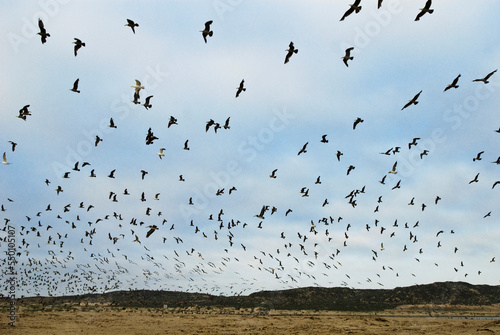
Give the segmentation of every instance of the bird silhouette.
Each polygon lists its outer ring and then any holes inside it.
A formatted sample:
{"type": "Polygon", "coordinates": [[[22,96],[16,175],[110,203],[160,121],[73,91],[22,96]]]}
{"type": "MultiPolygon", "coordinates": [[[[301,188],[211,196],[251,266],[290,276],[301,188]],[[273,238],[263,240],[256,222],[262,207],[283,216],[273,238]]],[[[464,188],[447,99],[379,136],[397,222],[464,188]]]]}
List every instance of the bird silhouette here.
{"type": "Polygon", "coordinates": [[[415,21],[419,21],[422,16],[427,13],[431,14],[435,11],[434,10],[430,8],[432,4],[432,0],[427,0],[425,5],[424,8],[421,8],[419,13],[417,15],[415,19],[415,21]]]}
{"type": "Polygon", "coordinates": [[[487,84],[489,83],[489,79],[493,74],[497,72],[497,70],[495,70],[493,71],[488,74],[483,78],[481,78],[473,80],[473,82],[484,82],[482,83],[487,84]]]}
{"type": "Polygon", "coordinates": [[[361,0],[355,0],[354,3],[349,5],[350,6],[348,10],[344,13],[340,20],[340,21],[344,21],[343,20],[354,12],[359,13],[359,11],[363,8],[360,5],[361,0]]]}
{"type": "Polygon", "coordinates": [[[86,46],[84,42],[83,42],[79,39],[78,38],[74,38],[75,41],[71,43],[75,44],[74,49],[74,54],[76,58],[77,54],[77,53],[80,48],[86,46]]]}
{"type": "Polygon", "coordinates": [[[40,18],[38,21],[38,25],[40,30],[37,34],[41,36],[41,40],[42,44],[45,44],[46,42],[47,37],[50,37],[50,34],[46,32],[43,21],[40,18]]]}
{"type": "Polygon", "coordinates": [[[237,87],[236,98],[240,95],[241,92],[246,91],[246,88],[244,88],[244,81],[243,79],[240,83],[238,89],[237,87]]]}
{"type": "Polygon", "coordinates": [[[351,51],[354,50],[354,47],[350,47],[345,50],[345,54],[342,58],[344,63],[348,68],[348,62],[349,60],[353,60],[353,58],[355,57],[351,56],[351,51]]]}
{"type": "Polygon", "coordinates": [[[422,90],[418,93],[405,105],[403,107],[401,110],[403,110],[412,105],[413,103],[413,105],[417,105],[419,102],[417,100],[422,92],[422,90]]]}
{"type": "Polygon", "coordinates": [[[452,83],[447,86],[446,87],[443,92],[445,92],[450,89],[452,88],[456,88],[455,89],[459,87],[459,85],[457,85],[458,81],[461,76],[460,73],[453,81],[452,83]]]}
{"type": "Polygon", "coordinates": [[[72,88],[70,90],[73,92],[80,93],[79,89],[78,91],[79,78],[77,79],[76,79],[74,83],[72,88]]]}
{"type": "Polygon", "coordinates": [[[133,20],[129,19],[127,19],[127,24],[125,24],[125,26],[129,26],[132,30],[135,35],[135,27],[137,27],[140,25],[136,23],[133,20]]]}
{"type": "Polygon", "coordinates": [[[212,20],[205,22],[205,26],[204,29],[200,31],[202,34],[203,38],[205,42],[206,44],[207,42],[207,36],[211,37],[213,36],[213,32],[211,29],[211,25],[213,22],[212,20]]]}
{"type": "Polygon", "coordinates": [[[298,49],[295,48],[293,42],[290,42],[289,47],[289,48],[284,51],[286,51],[288,52],[285,58],[284,64],[288,63],[291,57],[294,53],[296,54],[298,53],[298,49]]]}

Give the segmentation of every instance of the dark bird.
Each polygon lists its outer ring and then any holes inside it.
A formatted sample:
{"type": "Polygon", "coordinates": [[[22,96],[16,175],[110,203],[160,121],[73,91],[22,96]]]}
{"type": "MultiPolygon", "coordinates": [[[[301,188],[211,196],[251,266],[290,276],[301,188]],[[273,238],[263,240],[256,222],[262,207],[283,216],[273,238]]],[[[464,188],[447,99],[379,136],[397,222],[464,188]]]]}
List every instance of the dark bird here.
{"type": "Polygon", "coordinates": [[[431,14],[435,11],[434,10],[430,8],[432,3],[432,0],[427,0],[425,5],[424,8],[421,8],[419,13],[418,14],[415,19],[415,21],[419,21],[422,16],[427,13],[431,14]]]}
{"type": "Polygon", "coordinates": [[[340,161],[340,157],[344,154],[343,153],[337,150],[336,156],[338,160],[339,161],[340,161]]]}
{"type": "Polygon", "coordinates": [[[412,105],[412,104],[417,105],[419,102],[417,100],[420,95],[422,92],[422,90],[418,93],[405,105],[404,106],[401,110],[403,110],[408,107],[412,105]]]}
{"type": "Polygon", "coordinates": [[[473,158],[473,161],[477,161],[476,160],[478,161],[482,159],[481,156],[484,152],[485,151],[480,151],[482,152],[477,153],[476,157],[473,158]]]}
{"type": "Polygon", "coordinates": [[[17,143],[12,141],[9,141],[10,145],[11,143],[12,148],[12,152],[14,152],[17,145],[17,143]]]}
{"type": "Polygon", "coordinates": [[[79,78],[77,79],[76,79],[73,85],[73,88],[69,90],[71,90],[73,92],[80,93],[79,89],[78,91],[79,78]]]}
{"type": "Polygon", "coordinates": [[[491,211],[489,212],[485,215],[482,217],[485,218],[491,216],[491,211]]]}
{"type": "Polygon", "coordinates": [[[276,173],[278,169],[274,169],[269,177],[272,178],[276,178],[276,173]]]}
{"type": "Polygon", "coordinates": [[[340,20],[340,21],[344,21],[343,20],[354,12],[359,13],[359,12],[362,8],[363,7],[359,5],[361,0],[354,0],[356,1],[352,4],[350,4],[350,8],[346,11],[340,20]]]}
{"type": "Polygon", "coordinates": [[[455,89],[459,87],[459,85],[457,85],[458,81],[461,76],[460,73],[453,81],[453,82],[446,87],[443,92],[444,92],[452,88],[456,88],[455,89]]]}
{"type": "Polygon", "coordinates": [[[97,135],[96,134],[95,141],[95,146],[97,147],[98,144],[102,141],[104,141],[97,135]]]}
{"type": "Polygon", "coordinates": [[[381,8],[381,7],[383,0],[378,0],[378,8],[377,6],[378,9],[381,8]]]}
{"type": "Polygon", "coordinates": [[[500,156],[499,156],[496,161],[495,161],[491,163],[500,164],[500,156]]]}
{"type": "Polygon", "coordinates": [[[408,145],[409,149],[411,149],[411,146],[415,146],[417,145],[417,141],[421,139],[419,138],[413,138],[412,143],[411,141],[408,145]]]}
{"type": "Polygon", "coordinates": [[[145,99],[145,103],[142,105],[147,109],[148,109],[152,107],[152,104],[151,106],[150,101],[153,96],[152,94],[151,96],[149,96],[145,99]]]}
{"type": "Polygon", "coordinates": [[[349,60],[353,60],[353,56],[351,56],[351,52],[354,48],[355,47],[350,47],[345,50],[345,54],[342,58],[345,65],[348,67],[348,62],[349,60]]]}
{"type": "Polygon", "coordinates": [[[200,31],[201,32],[204,40],[206,44],[207,42],[207,36],[213,36],[213,32],[210,27],[213,22],[212,20],[205,22],[205,26],[204,30],[200,31]]]}
{"type": "Polygon", "coordinates": [[[288,63],[289,61],[289,60],[294,53],[296,54],[298,53],[298,49],[295,48],[293,42],[290,42],[289,47],[289,48],[284,51],[286,51],[288,52],[285,58],[284,64],[288,63]]]}
{"type": "Polygon", "coordinates": [[[470,184],[474,182],[476,182],[477,184],[478,180],[479,173],[477,173],[473,180],[472,180],[468,183],[470,184]]]}
{"type": "Polygon", "coordinates": [[[494,70],[483,78],[473,80],[473,82],[484,82],[482,83],[487,84],[490,82],[488,81],[491,76],[496,72],[498,71],[496,70],[494,70]]]}
{"type": "Polygon", "coordinates": [[[184,148],[182,149],[186,150],[190,150],[190,148],[188,146],[188,141],[190,140],[186,140],[184,144],[184,148]]]}
{"type": "Polygon", "coordinates": [[[127,24],[125,24],[125,26],[129,26],[132,30],[135,35],[135,27],[137,27],[140,25],[136,23],[133,20],[127,19],[127,24]]]}
{"type": "Polygon", "coordinates": [[[347,170],[347,175],[349,175],[351,171],[355,169],[355,166],[351,165],[350,165],[347,170]]]}
{"type": "Polygon", "coordinates": [[[400,186],[401,180],[399,180],[396,185],[391,189],[393,190],[399,188],[400,188],[400,186]]]}
{"type": "Polygon", "coordinates": [[[496,185],[500,184],[500,181],[495,181],[492,186],[492,189],[494,189],[496,185]]]}
{"type": "Polygon", "coordinates": [[[364,120],[359,117],[356,117],[358,118],[354,121],[353,126],[353,130],[355,130],[357,125],[360,123],[364,122],[364,120]]]}
{"type": "Polygon", "coordinates": [[[178,123],[177,124],[177,119],[175,117],[171,116],[170,117],[169,122],[167,128],[170,128],[171,125],[177,125],[178,123]]]}
{"type": "Polygon", "coordinates": [[[146,237],[147,238],[157,230],[160,229],[155,225],[151,225],[147,227],[151,229],[147,232],[146,237]]]}
{"type": "Polygon", "coordinates": [[[110,122],[109,126],[110,128],[114,128],[116,129],[117,127],[114,123],[114,122],[113,118],[110,118],[110,119],[109,123],[110,122]]]}
{"type": "Polygon", "coordinates": [[[111,178],[115,178],[114,174],[116,170],[117,169],[113,169],[109,174],[108,177],[111,178]]]}
{"type": "Polygon", "coordinates": [[[77,52],[81,47],[85,47],[85,43],[80,40],[81,39],[75,38],[73,39],[76,41],[71,43],[75,44],[74,49],[74,53],[75,57],[77,56],[77,52]]]}
{"type": "Polygon", "coordinates": [[[230,129],[229,122],[230,122],[230,118],[229,116],[226,120],[224,126],[223,124],[223,128],[227,130],[228,129],[230,129]]]}
{"type": "Polygon", "coordinates": [[[149,173],[148,172],[144,170],[141,170],[141,177],[143,181],[145,176],[145,175],[149,173]]]}
{"type": "Polygon", "coordinates": [[[307,153],[306,148],[308,144],[308,142],[306,142],[303,146],[298,153],[299,156],[301,153],[306,153],[306,151],[307,153]]]}
{"type": "Polygon", "coordinates": [[[45,44],[46,42],[47,37],[50,37],[50,34],[47,33],[45,28],[44,27],[43,21],[40,19],[38,20],[38,24],[40,31],[39,33],[36,33],[41,36],[41,40],[42,44],[45,44]]]}
{"type": "Polygon", "coordinates": [[[244,88],[244,81],[243,79],[240,83],[238,89],[237,87],[236,98],[240,95],[241,92],[246,91],[246,88],[244,88]]]}
{"type": "Polygon", "coordinates": [[[326,135],[322,135],[321,143],[328,143],[328,139],[327,141],[326,136],[328,135],[324,134],[326,135]]]}

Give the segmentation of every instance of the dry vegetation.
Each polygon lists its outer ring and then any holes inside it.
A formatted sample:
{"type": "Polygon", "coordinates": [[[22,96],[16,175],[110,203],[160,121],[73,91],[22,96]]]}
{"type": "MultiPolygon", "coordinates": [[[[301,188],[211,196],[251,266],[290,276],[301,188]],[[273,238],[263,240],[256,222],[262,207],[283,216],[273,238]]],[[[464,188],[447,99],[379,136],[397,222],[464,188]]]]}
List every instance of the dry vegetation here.
{"type": "Polygon", "coordinates": [[[283,334],[304,334],[308,333],[321,334],[381,334],[385,333],[404,334],[500,334],[500,321],[492,318],[500,316],[500,305],[470,307],[469,306],[432,305],[401,306],[397,308],[378,312],[364,313],[321,311],[289,311],[269,310],[260,307],[239,309],[233,308],[196,307],[176,308],[121,308],[98,304],[68,304],[53,306],[32,305],[18,306],[16,327],[8,326],[7,304],[0,307],[0,334],[120,334],[124,332],[136,334],[234,334],[242,333],[283,334]],[[474,319],[470,317],[488,317],[493,319],[474,319]]]}

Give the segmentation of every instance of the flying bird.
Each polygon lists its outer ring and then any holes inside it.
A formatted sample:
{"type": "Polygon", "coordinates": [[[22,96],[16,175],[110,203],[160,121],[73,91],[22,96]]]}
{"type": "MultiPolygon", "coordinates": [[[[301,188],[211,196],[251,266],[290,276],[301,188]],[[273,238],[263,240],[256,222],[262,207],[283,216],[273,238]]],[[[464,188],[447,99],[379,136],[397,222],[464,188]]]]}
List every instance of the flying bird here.
{"type": "Polygon", "coordinates": [[[424,8],[421,8],[419,13],[418,14],[415,19],[415,21],[419,21],[422,16],[427,13],[431,14],[435,11],[434,10],[430,8],[432,3],[432,0],[427,0],[426,4],[425,4],[424,8]]]}
{"type": "Polygon", "coordinates": [[[453,81],[453,82],[446,87],[443,92],[444,92],[452,88],[456,88],[455,89],[459,87],[459,85],[457,85],[458,81],[461,76],[460,73],[453,81]]]}
{"type": "Polygon", "coordinates": [[[152,95],[147,97],[146,96],[145,103],[143,105],[147,110],[153,106],[150,103],[150,99],[154,96],[152,95]]]}
{"type": "Polygon", "coordinates": [[[4,165],[8,165],[11,163],[7,162],[6,153],[5,151],[3,154],[3,159],[2,164],[4,165]]]}
{"type": "Polygon", "coordinates": [[[164,150],[167,150],[164,148],[160,148],[160,150],[157,154],[161,160],[164,155],[165,157],[164,150]]]}
{"type": "Polygon", "coordinates": [[[12,148],[12,152],[14,152],[17,145],[17,143],[12,141],[9,141],[10,145],[11,143],[12,148]]]}
{"type": "Polygon", "coordinates": [[[50,34],[47,33],[45,28],[44,27],[43,21],[40,19],[39,18],[38,23],[40,31],[39,33],[36,33],[41,36],[41,40],[42,44],[45,44],[46,42],[47,37],[50,37],[50,34]]]}
{"type": "Polygon", "coordinates": [[[470,184],[474,182],[476,182],[477,184],[478,180],[479,173],[477,173],[473,180],[472,180],[468,183],[470,184]]]}
{"type": "Polygon", "coordinates": [[[86,46],[84,42],[83,42],[79,39],[78,38],[74,38],[75,42],[73,42],[71,43],[75,44],[74,49],[74,54],[76,58],[78,50],[82,47],[84,47],[86,46]]]}
{"type": "Polygon", "coordinates": [[[135,35],[135,27],[137,27],[140,25],[136,23],[133,20],[127,19],[127,24],[125,24],[125,26],[129,26],[132,30],[135,35]]]}
{"type": "Polygon", "coordinates": [[[322,135],[322,138],[320,142],[323,143],[328,143],[328,139],[327,141],[326,136],[328,135],[324,134],[326,135],[322,135]]]}
{"type": "Polygon", "coordinates": [[[274,169],[271,174],[272,175],[269,175],[270,178],[274,178],[275,180],[276,176],[276,173],[278,169],[274,169]]]}
{"type": "Polygon", "coordinates": [[[213,36],[213,31],[211,31],[211,27],[210,27],[213,22],[212,20],[205,22],[205,26],[204,30],[200,31],[201,32],[204,40],[206,44],[207,42],[207,36],[213,36]]]}
{"type": "Polygon", "coordinates": [[[345,50],[345,54],[342,58],[345,65],[348,67],[348,60],[353,60],[353,56],[351,56],[351,52],[354,48],[355,47],[350,47],[345,50]]]}
{"type": "Polygon", "coordinates": [[[397,161],[393,164],[392,169],[392,170],[387,173],[396,174],[397,174],[396,168],[397,164],[397,161]]]}
{"type": "Polygon", "coordinates": [[[360,6],[360,1],[362,0],[355,0],[355,2],[354,3],[349,5],[350,7],[344,14],[340,20],[340,21],[344,21],[343,20],[354,12],[359,13],[359,12],[362,8],[362,6],[360,6]]]}
{"type": "Polygon", "coordinates": [[[482,83],[487,84],[490,82],[488,81],[491,76],[496,72],[498,71],[496,70],[494,70],[483,78],[473,80],[473,82],[484,82],[482,83]]]}
{"type": "Polygon", "coordinates": [[[413,138],[412,143],[411,141],[408,145],[408,147],[410,150],[412,146],[416,146],[417,145],[417,141],[421,139],[419,138],[413,138]]]}
{"type": "Polygon", "coordinates": [[[244,81],[243,79],[240,83],[238,89],[237,87],[236,98],[240,95],[240,94],[242,91],[246,91],[246,88],[244,88],[244,81]]]}
{"type": "Polygon", "coordinates": [[[412,104],[417,105],[419,102],[417,100],[420,95],[422,92],[422,90],[414,96],[401,110],[403,110],[408,107],[412,105],[412,104]]]}
{"type": "Polygon", "coordinates": [[[114,123],[113,117],[112,119],[111,117],[109,122],[111,123],[108,125],[108,127],[113,128],[115,128],[116,130],[117,127],[114,123]]]}
{"type": "Polygon", "coordinates": [[[381,8],[383,0],[378,0],[378,8],[377,6],[378,9],[381,8]]]}
{"type": "Polygon", "coordinates": [[[477,153],[476,157],[473,158],[473,161],[478,161],[482,159],[481,156],[484,152],[485,151],[480,151],[482,152],[477,153]]]}
{"type": "Polygon", "coordinates": [[[308,142],[306,142],[300,150],[297,155],[301,155],[299,154],[304,153],[308,152],[306,150],[306,148],[308,144],[308,142]]]}
{"type": "Polygon", "coordinates": [[[353,126],[353,130],[355,130],[357,125],[360,123],[364,122],[364,120],[359,117],[356,117],[358,118],[354,121],[353,126]]]}
{"type": "MultiPolygon", "coordinates": [[[[140,90],[145,88],[143,87],[145,86],[142,86],[140,81],[136,79],[135,81],[136,83],[137,84],[130,86],[134,88],[136,93],[139,94],[140,90]]],[[[135,97],[134,98],[135,100],[135,97]]]]}
{"type": "Polygon", "coordinates": [[[291,57],[294,53],[296,54],[298,53],[298,49],[295,48],[293,42],[290,42],[289,47],[289,48],[284,51],[286,51],[288,52],[285,58],[284,64],[288,63],[291,57]]]}
{"type": "Polygon", "coordinates": [[[77,78],[74,83],[73,86],[72,90],[71,88],[70,91],[78,93],[80,93],[79,89],[78,91],[79,78],[77,78]]]}

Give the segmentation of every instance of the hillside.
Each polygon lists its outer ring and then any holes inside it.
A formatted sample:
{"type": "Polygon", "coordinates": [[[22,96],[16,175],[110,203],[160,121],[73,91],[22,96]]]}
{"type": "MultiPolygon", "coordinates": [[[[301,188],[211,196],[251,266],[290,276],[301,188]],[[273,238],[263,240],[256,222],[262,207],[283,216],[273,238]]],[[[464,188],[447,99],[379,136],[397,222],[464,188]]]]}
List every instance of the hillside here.
{"type": "Polygon", "coordinates": [[[247,308],[256,307],[264,307],[270,309],[295,310],[303,310],[374,311],[405,305],[463,305],[474,306],[500,303],[500,286],[474,285],[462,282],[444,282],[424,285],[419,285],[389,289],[369,289],[325,288],[311,287],[273,291],[261,291],[245,296],[228,297],[197,293],[189,293],[166,291],[140,290],[130,291],[118,291],[101,294],[91,294],[75,296],[51,297],[32,297],[18,300],[18,304],[39,304],[46,305],[79,304],[104,304],[119,307],[138,307],[161,308],[165,305],[172,307],[184,307],[199,306],[247,308]]]}

